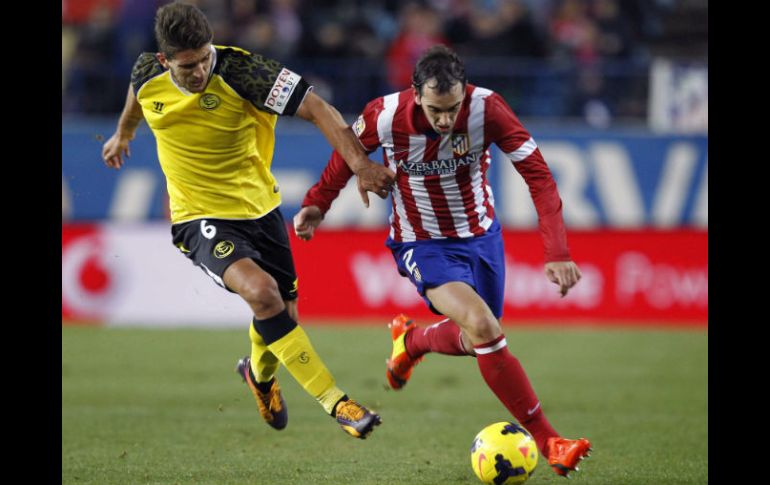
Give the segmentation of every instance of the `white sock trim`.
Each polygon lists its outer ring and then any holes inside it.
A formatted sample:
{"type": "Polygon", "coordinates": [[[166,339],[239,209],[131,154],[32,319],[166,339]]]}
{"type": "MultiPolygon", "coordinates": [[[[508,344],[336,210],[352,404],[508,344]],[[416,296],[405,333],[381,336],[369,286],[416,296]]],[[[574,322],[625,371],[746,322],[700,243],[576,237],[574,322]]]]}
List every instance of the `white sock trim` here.
{"type": "Polygon", "coordinates": [[[506,346],[507,346],[507,342],[505,338],[504,338],[497,343],[493,345],[488,347],[474,348],[475,352],[482,355],[492,353],[506,346]]]}

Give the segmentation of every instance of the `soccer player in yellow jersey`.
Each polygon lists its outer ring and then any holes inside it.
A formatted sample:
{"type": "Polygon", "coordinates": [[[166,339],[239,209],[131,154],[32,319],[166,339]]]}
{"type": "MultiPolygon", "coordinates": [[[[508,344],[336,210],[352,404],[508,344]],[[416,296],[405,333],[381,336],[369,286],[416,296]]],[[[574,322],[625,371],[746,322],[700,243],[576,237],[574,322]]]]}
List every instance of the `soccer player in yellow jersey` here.
{"type": "Polygon", "coordinates": [[[316,125],[335,149],[342,153],[358,177],[358,187],[365,204],[369,205],[367,190],[385,198],[395,177],[392,171],[368,159],[354,134],[337,110],[314,93],[307,81],[278,62],[238,48],[212,45],[213,34],[206,16],[195,6],[175,2],[157,9],[154,29],[160,52],[140,54],[133,68],[126,103],[114,134],[103,146],[102,157],[107,165],[118,170],[130,154],[129,145],[141,120],[146,120],[156,138],[159,162],[166,178],[170,202],[173,243],[220,286],[241,296],[251,308],[253,318],[249,330],[251,353],[239,361],[236,370],[254,394],[262,417],[275,429],[284,429],[289,415],[274,373],[282,363],[303,388],[352,436],[364,439],[381,420],[379,416],[352,400],[339,388],[297,321],[297,280],[284,220],[279,209],[281,192],[270,170],[275,142],[274,130],[278,115],[295,115],[316,125]]]}

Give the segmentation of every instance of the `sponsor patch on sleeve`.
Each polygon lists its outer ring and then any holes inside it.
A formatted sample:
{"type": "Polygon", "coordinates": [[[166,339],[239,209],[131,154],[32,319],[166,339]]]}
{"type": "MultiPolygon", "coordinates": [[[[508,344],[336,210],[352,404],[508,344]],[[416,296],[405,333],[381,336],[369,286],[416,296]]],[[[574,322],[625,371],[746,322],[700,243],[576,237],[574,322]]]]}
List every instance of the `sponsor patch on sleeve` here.
{"type": "Polygon", "coordinates": [[[359,116],[355,122],[353,123],[352,128],[356,136],[360,138],[361,135],[364,131],[366,126],[365,121],[363,115],[359,115],[359,116]]]}
{"type": "Polygon", "coordinates": [[[278,75],[265,101],[265,106],[279,114],[283,114],[285,108],[301,78],[301,76],[285,68],[283,68],[278,75]]]}

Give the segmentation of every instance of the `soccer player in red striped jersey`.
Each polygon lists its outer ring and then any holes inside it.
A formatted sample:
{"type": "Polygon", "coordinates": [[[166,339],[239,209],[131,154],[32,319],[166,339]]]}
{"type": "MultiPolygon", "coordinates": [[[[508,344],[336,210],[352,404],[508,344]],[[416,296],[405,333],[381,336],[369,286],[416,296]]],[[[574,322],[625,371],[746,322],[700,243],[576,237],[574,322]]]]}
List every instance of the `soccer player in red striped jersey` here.
{"type": "MultiPolygon", "coordinates": [[[[434,46],[423,54],[414,70],[412,88],[371,100],[352,127],[367,153],[383,147],[385,165],[397,174],[391,197],[390,231],[386,244],[391,250],[401,275],[409,278],[433,312],[449,318],[427,328],[418,327],[407,317],[399,314],[390,325],[393,348],[386,374],[391,387],[398,390],[406,384],[415,365],[428,353],[475,356],[485,382],[516,419],[533,435],[541,452],[558,475],[567,476],[591,450],[588,439],[563,439],[548,421],[518,359],[510,353],[500,323],[503,307],[505,268],[501,227],[495,216],[493,194],[486,175],[491,161],[488,147],[494,142],[505,154],[528,185],[539,219],[539,229],[544,241],[546,277],[558,285],[563,297],[582,277],[568,250],[560,197],[554,180],[535,142],[500,95],[467,82],[462,61],[446,46],[434,46]]],[[[308,241],[341,190],[353,174],[341,156],[334,151],[318,183],[307,192],[301,211],[294,218],[295,233],[308,241]]]]}

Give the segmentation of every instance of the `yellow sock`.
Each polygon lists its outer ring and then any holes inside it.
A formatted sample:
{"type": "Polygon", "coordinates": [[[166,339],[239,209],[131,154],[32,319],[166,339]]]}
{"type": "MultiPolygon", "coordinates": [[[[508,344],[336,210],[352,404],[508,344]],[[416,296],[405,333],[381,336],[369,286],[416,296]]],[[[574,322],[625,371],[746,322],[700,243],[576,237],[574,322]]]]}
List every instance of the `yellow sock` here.
{"type": "Polygon", "coordinates": [[[256,331],[251,323],[249,326],[249,336],[251,343],[251,368],[254,376],[258,382],[268,382],[275,374],[280,364],[278,358],[271,352],[261,336],[256,331]]]}
{"type": "Polygon", "coordinates": [[[335,385],[335,380],[314,349],[308,337],[302,328],[298,325],[284,336],[268,345],[268,349],[272,352],[289,371],[298,383],[321,404],[328,414],[333,415],[334,405],[346,394],[335,385]]]}

